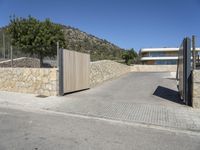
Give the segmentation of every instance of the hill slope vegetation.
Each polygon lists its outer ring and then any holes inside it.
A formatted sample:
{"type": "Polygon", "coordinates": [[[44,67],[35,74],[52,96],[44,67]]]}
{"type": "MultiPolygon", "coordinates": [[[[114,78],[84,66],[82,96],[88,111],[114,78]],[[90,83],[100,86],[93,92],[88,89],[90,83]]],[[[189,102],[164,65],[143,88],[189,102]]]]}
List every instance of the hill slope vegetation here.
{"type": "MultiPolygon", "coordinates": [[[[101,39],[97,37],[82,31],[81,31],[78,29],[70,26],[60,25],[63,29],[66,41],[66,49],[73,50],[77,51],[82,52],[90,53],[92,62],[93,61],[106,59],[117,60],[115,59],[120,59],[122,58],[122,54],[124,50],[117,46],[111,43],[104,39],[101,39]]],[[[5,32],[5,31],[7,27],[2,27],[4,28],[0,28],[0,49],[2,48],[3,38],[3,34],[1,33],[5,32]]],[[[10,44],[9,36],[6,34],[5,38],[6,40],[6,47],[8,48],[10,44]]]]}

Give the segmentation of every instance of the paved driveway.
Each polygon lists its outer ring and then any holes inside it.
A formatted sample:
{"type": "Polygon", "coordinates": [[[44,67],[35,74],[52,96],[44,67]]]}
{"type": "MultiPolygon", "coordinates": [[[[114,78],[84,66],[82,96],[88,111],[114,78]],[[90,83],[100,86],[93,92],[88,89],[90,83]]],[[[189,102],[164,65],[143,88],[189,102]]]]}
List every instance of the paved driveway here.
{"type": "Polygon", "coordinates": [[[176,86],[176,81],[171,75],[171,73],[130,73],[118,79],[106,82],[99,86],[89,90],[81,92],[68,95],[64,97],[65,101],[52,109],[57,111],[90,116],[109,119],[118,120],[129,122],[134,122],[172,128],[188,130],[196,130],[200,131],[200,112],[182,104],[179,98],[176,86]]]}
{"type": "MultiPolygon", "coordinates": [[[[117,103],[125,103],[129,104],[138,103],[153,104],[157,104],[175,106],[181,106],[180,104],[181,102],[178,95],[176,83],[175,78],[170,74],[172,73],[130,73],[126,75],[125,75],[120,78],[106,82],[92,89],[82,92],[66,95],[66,99],[71,99],[74,103],[77,101],[84,104],[97,102],[102,103],[100,102],[117,103]]],[[[78,105],[82,107],[84,106],[80,105],[78,105]]]]}
{"type": "Polygon", "coordinates": [[[129,107],[150,106],[158,106],[156,105],[171,107],[188,107],[181,104],[181,100],[179,98],[176,85],[176,81],[172,77],[171,73],[129,73],[117,79],[106,82],[92,89],[81,92],[65,95],[65,102],[60,105],[58,109],[60,111],[65,111],[81,113],[86,113],[95,112],[99,111],[98,114],[107,111],[115,106],[118,111],[122,111],[122,109],[128,109],[129,107]]]}

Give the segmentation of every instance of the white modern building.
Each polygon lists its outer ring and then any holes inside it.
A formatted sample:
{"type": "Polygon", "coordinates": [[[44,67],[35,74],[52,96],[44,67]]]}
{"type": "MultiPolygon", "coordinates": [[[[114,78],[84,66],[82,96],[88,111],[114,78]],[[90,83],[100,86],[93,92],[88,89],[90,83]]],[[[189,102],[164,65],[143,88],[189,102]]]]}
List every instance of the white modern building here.
{"type": "MultiPolygon", "coordinates": [[[[155,65],[160,65],[164,64],[162,65],[171,64],[175,64],[177,63],[178,55],[179,48],[144,48],[140,50],[140,52],[141,60],[142,64],[155,65]]],[[[200,48],[196,48],[196,51],[199,52],[200,52],[200,48]]]]}

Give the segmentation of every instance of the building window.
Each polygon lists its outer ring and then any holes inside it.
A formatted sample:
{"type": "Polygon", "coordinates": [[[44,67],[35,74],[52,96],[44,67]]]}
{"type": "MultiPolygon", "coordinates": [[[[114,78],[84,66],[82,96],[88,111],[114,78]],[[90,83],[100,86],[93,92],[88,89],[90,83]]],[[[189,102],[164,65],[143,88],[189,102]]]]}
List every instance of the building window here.
{"type": "Polygon", "coordinates": [[[172,65],[177,64],[177,60],[156,60],[155,63],[157,65],[172,65]]]}
{"type": "Polygon", "coordinates": [[[178,55],[177,52],[150,52],[146,53],[143,53],[142,56],[145,57],[164,57],[177,56],[178,55]]]}

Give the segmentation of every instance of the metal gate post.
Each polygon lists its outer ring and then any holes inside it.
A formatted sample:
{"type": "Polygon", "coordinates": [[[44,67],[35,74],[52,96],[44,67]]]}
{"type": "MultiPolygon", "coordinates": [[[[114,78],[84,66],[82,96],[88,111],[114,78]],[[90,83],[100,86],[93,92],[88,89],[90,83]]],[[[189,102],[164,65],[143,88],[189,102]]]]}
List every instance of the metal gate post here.
{"type": "Polygon", "coordinates": [[[11,44],[10,51],[10,53],[11,57],[10,55],[11,63],[11,68],[13,68],[13,48],[11,44]]]}
{"type": "Polygon", "coordinates": [[[64,78],[63,77],[63,49],[59,49],[59,58],[58,56],[59,60],[58,59],[59,63],[59,67],[58,65],[59,73],[59,96],[63,96],[64,95],[63,82],[64,78]]]}
{"type": "Polygon", "coordinates": [[[192,65],[193,63],[193,68],[191,69],[196,69],[196,56],[195,43],[196,39],[194,35],[192,37],[192,56],[193,60],[192,58],[193,62],[192,65]]]}
{"type": "Polygon", "coordinates": [[[191,98],[191,62],[192,64],[191,59],[191,42],[190,38],[186,38],[184,39],[183,52],[183,58],[184,64],[183,73],[184,85],[183,83],[184,87],[183,86],[184,94],[184,101],[186,105],[190,105],[190,106],[192,105],[191,98]]]}

